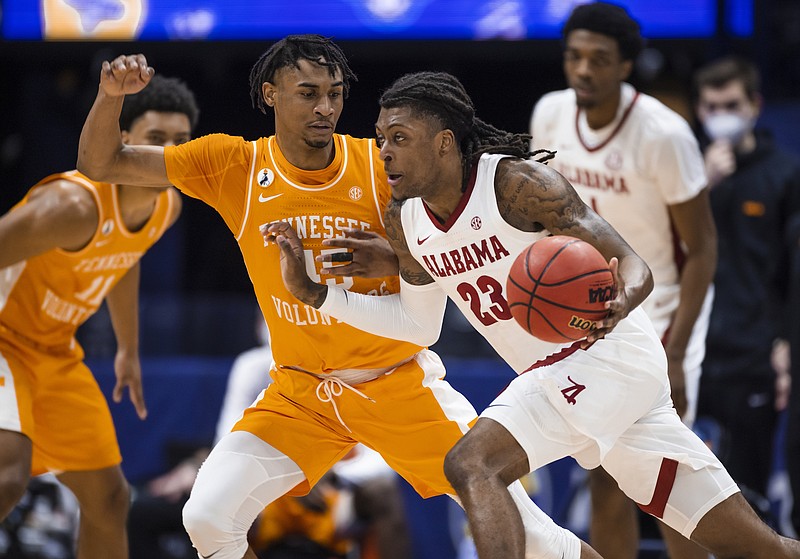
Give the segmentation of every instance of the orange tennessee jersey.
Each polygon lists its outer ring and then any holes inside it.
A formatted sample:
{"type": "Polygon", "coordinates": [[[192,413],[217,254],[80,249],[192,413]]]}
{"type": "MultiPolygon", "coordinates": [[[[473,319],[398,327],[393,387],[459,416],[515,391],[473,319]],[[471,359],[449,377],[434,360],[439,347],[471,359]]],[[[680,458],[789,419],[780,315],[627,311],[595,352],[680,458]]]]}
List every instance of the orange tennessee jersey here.
{"type": "Polygon", "coordinates": [[[369,334],[322,314],[294,298],[284,286],[280,270],[279,249],[275,244],[265,245],[259,226],[275,221],[289,221],[303,241],[307,270],[316,283],[342,287],[354,292],[382,295],[399,292],[398,277],[372,279],[330,276],[314,257],[332,249],[321,244],[323,239],[342,237],[346,228],[357,228],[385,234],[382,213],[391,196],[374,141],[335,134],[335,159],[326,169],[306,172],[293,166],[282,156],[275,136],[248,142],[239,137],[216,134],[164,149],[169,180],[188,195],[200,198],[218,211],[237,239],[260,306],[269,327],[273,354],[276,365],[297,367],[319,374],[339,369],[367,369],[389,367],[408,358],[420,350],[418,346],[369,334]]]}
{"type": "MultiPolygon", "coordinates": [[[[97,203],[99,215],[98,226],[91,241],[81,250],[73,252],[57,249],[52,250],[0,270],[0,324],[24,341],[32,342],[46,349],[61,350],[69,347],[77,328],[96,312],[109,291],[139,260],[146,250],[161,237],[168,225],[175,193],[164,192],[159,196],[153,213],[147,223],[136,233],[128,231],[121,219],[115,185],[92,181],[76,171],[52,175],[39,182],[31,191],[40,185],[57,180],[67,180],[78,184],[92,193],[97,203]]],[[[16,207],[27,203],[30,192],[16,207]]]]}

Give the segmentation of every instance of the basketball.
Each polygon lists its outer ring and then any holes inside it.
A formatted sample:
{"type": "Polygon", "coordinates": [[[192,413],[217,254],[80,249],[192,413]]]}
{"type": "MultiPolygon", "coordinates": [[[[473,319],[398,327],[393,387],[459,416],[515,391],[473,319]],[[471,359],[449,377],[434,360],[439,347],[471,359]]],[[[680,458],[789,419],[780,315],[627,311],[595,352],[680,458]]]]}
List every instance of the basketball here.
{"type": "Polygon", "coordinates": [[[506,293],[512,315],[523,328],[536,337],[547,342],[565,343],[581,339],[586,336],[597,320],[604,318],[609,311],[603,305],[614,296],[614,281],[605,258],[591,244],[569,236],[557,235],[542,239],[532,244],[519,254],[512,266],[507,280],[506,293]]]}

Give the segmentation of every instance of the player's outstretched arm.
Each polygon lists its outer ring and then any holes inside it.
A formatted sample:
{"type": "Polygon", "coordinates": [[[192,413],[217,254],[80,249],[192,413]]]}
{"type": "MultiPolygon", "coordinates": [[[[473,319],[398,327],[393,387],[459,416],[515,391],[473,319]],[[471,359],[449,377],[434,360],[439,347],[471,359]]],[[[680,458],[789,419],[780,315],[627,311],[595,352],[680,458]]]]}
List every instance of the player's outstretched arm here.
{"type": "Polygon", "coordinates": [[[653,289],[652,273],[647,265],[613,227],[584,203],[568,181],[555,170],[534,161],[508,159],[499,163],[496,181],[496,190],[500,212],[509,224],[521,230],[532,231],[545,229],[554,234],[569,235],[586,241],[599,250],[611,265],[616,282],[616,298],[606,303],[610,313],[586,339],[591,342],[602,337],[646,298],[653,289]]]}
{"type": "Polygon", "coordinates": [[[142,54],[120,56],[110,62],[104,61],[102,65],[98,94],[83,127],[79,143],[77,169],[94,180],[143,186],[164,186],[169,185],[163,155],[163,146],[127,146],[122,143],[119,125],[119,118],[125,95],[139,92],[148,84],[154,73],[142,54]]]}
{"type": "MultiPolygon", "coordinates": [[[[426,272],[421,270],[429,280],[425,282],[410,263],[404,264],[404,255],[399,254],[401,273],[401,293],[385,296],[372,296],[346,291],[340,288],[319,285],[312,281],[306,272],[302,243],[291,226],[283,222],[276,222],[262,227],[262,233],[267,243],[274,242],[280,247],[282,275],[288,290],[301,301],[359,329],[382,336],[411,342],[423,346],[431,345],[438,339],[443,321],[447,297],[430,279],[426,272]]],[[[387,219],[387,231],[391,228],[387,219]]],[[[411,258],[406,251],[406,258],[411,258]]]]}

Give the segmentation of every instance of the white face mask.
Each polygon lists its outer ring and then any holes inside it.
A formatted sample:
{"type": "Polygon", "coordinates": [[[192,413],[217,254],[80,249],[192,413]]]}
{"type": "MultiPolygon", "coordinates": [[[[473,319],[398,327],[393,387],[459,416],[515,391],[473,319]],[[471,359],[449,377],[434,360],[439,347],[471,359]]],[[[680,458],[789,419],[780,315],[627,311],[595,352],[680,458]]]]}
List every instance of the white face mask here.
{"type": "Polygon", "coordinates": [[[703,123],[703,127],[706,133],[712,141],[722,140],[726,140],[733,144],[737,144],[742,138],[751,129],[751,124],[750,120],[740,115],[731,113],[717,113],[708,116],[703,123]]]}

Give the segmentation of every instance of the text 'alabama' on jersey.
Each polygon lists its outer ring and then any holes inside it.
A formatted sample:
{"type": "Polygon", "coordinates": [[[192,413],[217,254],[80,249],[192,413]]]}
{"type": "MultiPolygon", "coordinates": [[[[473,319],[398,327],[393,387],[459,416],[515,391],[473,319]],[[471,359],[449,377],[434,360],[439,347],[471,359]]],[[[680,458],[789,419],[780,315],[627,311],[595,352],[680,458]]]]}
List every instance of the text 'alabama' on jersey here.
{"type": "Polygon", "coordinates": [[[200,199],[216,209],[236,237],[260,306],[269,327],[274,358],[278,367],[292,366],[317,374],[343,369],[374,369],[393,366],[420,351],[418,346],[369,334],[338,321],[297,300],[285,287],[280,270],[280,249],[273,243],[266,247],[259,226],[276,221],[286,221],[294,227],[303,242],[308,274],[318,283],[342,287],[354,292],[381,295],[399,292],[399,278],[364,278],[336,277],[325,273],[325,267],[314,259],[320,254],[344,250],[322,246],[322,240],[344,236],[345,229],[354,228],[385,234],[382,213],[391,196],[374,141],[334,134],[335,157],[327,168],[312,171],[300,169],[288,162],[281,152],[275,135],[251,141],[215,133],[181,145],[164,148],[169,180],[186,194],[200,199]]]}
{"type": "Polygon", "coordinates": [[[107,294],[152,245],[161,237],[169,224],[175,192],[170,194],[168,190],[159,195],[154,209],[148,221],[136,232],[129,231],[121,218],[117,189],[115,185],[93,181],[76,171],[72,171],[49,176],[33,187],[17,207],[27,203],[31,192],[39,186],[58,180],[66,180],[82,186],[94,196],[98,210],[98,226],[90,242],[79,251],[52,250],[0,270],[0,325],[14,335],[17,342],[36,344],[39,348],[59,352],[69,350],[74,344],[73,338],[77,328],[96,312],[107,294]]]}
{"type": "Polygon", "coordinates": [[[454,212],[443,224],[432,214],[420,197],[404,201],[401,216],[403,228],[409,250],[454,302],[478,332],[482,334],[517,373],[523,372],[537,361],[558,351],[566,345],[545,342],[531,336],[513,318],[506,300],[505,289],[508,273],[517,255],[535,241],[549,235],[549,231],[527,232],[516,229],[503,219],[497,206],[495,190],[495,174],[498,162],[506,156],[485,154],[479,160],[474,182],[471,182],[454,212]]]}
{"type": "Polygon", "coordinates": [[[615,228],[652,270],[656,288],[642,306],[653,319],[664,313],[672,314],[677,306],[679,297],[679,276],[677,246],[668,207],[688,201],[697,196],[706,185],[703,159],[696,140],[687,122],[676,113],[654,98],[638,92],[630,84],[623,83],[618,113],[612,122],[601,129],[593,130],[588,125],[585,112],[577,108],[575,92],[571,89],[548,93],[536,104],[531,121],[532,147],[555,150],[558,154],[549,165],[563,175],[574,187],[582,199],[615,228]]]}

